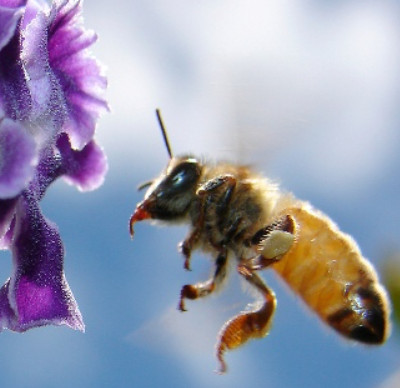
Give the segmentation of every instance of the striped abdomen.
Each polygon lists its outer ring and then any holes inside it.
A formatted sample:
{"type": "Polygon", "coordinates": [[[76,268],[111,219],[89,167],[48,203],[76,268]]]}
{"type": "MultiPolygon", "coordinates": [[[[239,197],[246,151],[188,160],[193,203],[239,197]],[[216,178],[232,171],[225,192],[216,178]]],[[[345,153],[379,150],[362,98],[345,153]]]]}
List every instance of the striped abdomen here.
{"type": "Polygon", "coordinates": [[[358,247],[351,237],[341,232],[331,220],[321,213],[311,209],[304,203],[304,207],[286,208],[283,213],[290,215],[295,219],[297,226],[297,234],[295,243],[279,262],[272,266],[295,292],[327,323],[344,336],[364,343],[377,344],[383,343],[389,333],[389,305],[385,291],[379,283],[375,270],[372,266],[362,255],[358,247]]]}

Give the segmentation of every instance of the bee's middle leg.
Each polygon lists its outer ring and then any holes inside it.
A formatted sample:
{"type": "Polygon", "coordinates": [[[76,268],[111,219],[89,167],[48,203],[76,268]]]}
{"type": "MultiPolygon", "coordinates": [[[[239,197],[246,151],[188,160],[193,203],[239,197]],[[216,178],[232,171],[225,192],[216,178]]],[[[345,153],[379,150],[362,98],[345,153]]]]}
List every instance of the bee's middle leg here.
{"type": "Polygon", "coordinates": [[[183,286],[181,290],[180,299],[178,309],[182,311],[186,311],[185,304],[185,299],[191,299],[191,300],[206,296],[215,291],[218,287],[223,281],[226,276],[227,250],[224,247],[217,257],[216,262],[216,267],[213,276],[209,279],[204,282],[200,282],[193,285],[188,284],[183,286]]]}

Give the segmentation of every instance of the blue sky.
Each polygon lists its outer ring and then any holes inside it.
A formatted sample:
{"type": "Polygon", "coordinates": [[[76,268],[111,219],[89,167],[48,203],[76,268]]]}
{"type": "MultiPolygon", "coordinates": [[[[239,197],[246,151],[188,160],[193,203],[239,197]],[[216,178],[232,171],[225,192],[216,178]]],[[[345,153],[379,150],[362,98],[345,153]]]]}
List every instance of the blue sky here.
{"type": "MultiPolygon", "coordinates": [[[[190,152],[213,159],[225,159],[250,164],[329,215],[357,240],[363,252],[379,270],[387,253],[400,250],[399,144],[400,140],[398,104],[400,87],[400,9],[397,1],[237,1],[114,1],[84,0],[85,25],[96,30],[100,37],[93,52],[107,67],[111,113],[101,119],[97,137],[108,153],[110,168],[105,184],[95,192],[82,194],[61,181],[51,188],[42,204],[45,214],[59,226],[66,249],[66,275],[87,325],[85,335],[65,328],[46,327],[19,334],[3,332],[0,338],[0,386],[25,387],[119,387],[132,386],[197,387],[258,386],[278,388],[300,386],[316,387],[357,386],[388,388],[400,366],[400,338],[396,331],[382,348],[369,348],[347,343],[317,320],[272,272],[262,274],[278,296],[278,305],[270,335],[228,354],[229,374],[222,376],[215,375],[214,345],[217,333],[225,321],[253,301],[233,270],[226,289],[214,297],[188,304],[189,311],[183,315],[176,310],[181,285],[206,279],[212,263],[202,254],[195,254],[192,273],[185,272],[175,245],[187,234],[185,226],[161,227],[138,223],[134,242],[128,236],[128,219],[142,194],[135,191],[138,184],[158,174],[168,161],[153,110],[161,107],[175,154],[190,152]]],[[[10,272],[10,255],[2,251],[1,278],[6,279],[10,272]]]]}

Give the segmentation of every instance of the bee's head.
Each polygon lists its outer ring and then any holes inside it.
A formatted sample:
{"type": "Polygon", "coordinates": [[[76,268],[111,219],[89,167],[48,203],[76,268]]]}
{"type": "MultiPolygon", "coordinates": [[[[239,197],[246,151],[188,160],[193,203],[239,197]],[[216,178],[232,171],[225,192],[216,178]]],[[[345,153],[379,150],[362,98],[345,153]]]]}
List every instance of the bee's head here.
{"type": "Polygon", "coordinates": [[[156,111],[160,122],[168,152],[170,156],[170,160],[166,168],[157,179],[148,182],[140,186],[139,189],[148,188],[144,198],[137,206],[130,220],[130,231],[132,237],[134,223],[145,219],[171,220],[178,220],[186,216],[190,204],[194,197],[201,174],[202,166],[199,160],[191,156],[173,157],[170,148],[166,133],[158,111],[156,111]]]}

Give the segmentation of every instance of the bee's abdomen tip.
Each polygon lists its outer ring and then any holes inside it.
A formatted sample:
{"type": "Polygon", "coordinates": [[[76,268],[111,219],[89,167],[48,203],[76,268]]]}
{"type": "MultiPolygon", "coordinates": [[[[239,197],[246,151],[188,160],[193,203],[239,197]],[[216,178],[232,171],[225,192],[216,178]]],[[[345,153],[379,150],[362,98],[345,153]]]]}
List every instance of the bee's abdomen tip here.
{"type": "Polygon", "coordinates": [[[328,317],[328,323],[340,333],[348,338],[365,344],[376,345],[383,344],[388,336],[389,331],[388,312],[382,295],[374,289],[368,288],[360,287],[351,295],[352,302],[351,307],[347,307],[340,310],[328,317]]]}

